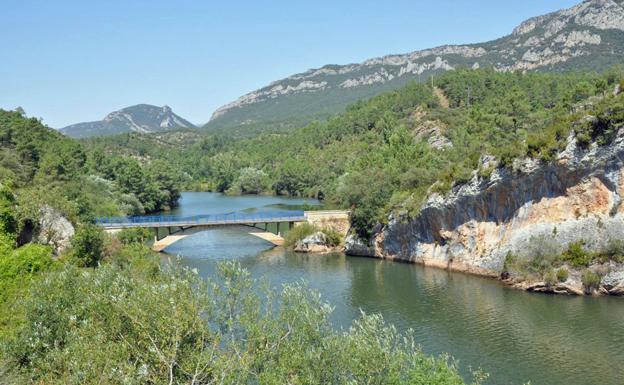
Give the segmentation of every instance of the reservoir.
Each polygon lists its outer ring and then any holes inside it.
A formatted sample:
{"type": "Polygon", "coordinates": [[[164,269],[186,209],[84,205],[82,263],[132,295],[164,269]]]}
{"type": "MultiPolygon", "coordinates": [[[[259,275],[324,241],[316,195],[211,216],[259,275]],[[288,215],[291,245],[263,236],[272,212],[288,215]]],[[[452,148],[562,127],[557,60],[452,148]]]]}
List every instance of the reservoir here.
{"type": "MultiPolygon", "coordinates": [[[[505,287],[495,280],[414,265],[334,254],[322,255],[307,255],[290,252],[235,229],[224,228],[206,231],[184,239],[167,248],[163,258],[179,255],[183,264],[198,269],[201,276],[212,276],[218,261],[237,260],[256,278],[266,278],[275,288],[286,282],[305,280],[335,308],[332,318],[335,328],[346,328],[361,312],[378,313],[400,330],[412,329],[424,352],[431,354],[448,353],[458,361],[463,373],[469,378],[470,369],[481,369],[491,375],[486,384],[524,384],[530,381],[534,385],[624,385],[624,298],[604,297],[599,298],[556,296],[529,293],[505,287]]],[[[319,202],[312,200],[257,196],[239,196],[231,197],[213,193],[183,193],[180,206],[171,214],[186,215],[309,209],[319,202]]]]}

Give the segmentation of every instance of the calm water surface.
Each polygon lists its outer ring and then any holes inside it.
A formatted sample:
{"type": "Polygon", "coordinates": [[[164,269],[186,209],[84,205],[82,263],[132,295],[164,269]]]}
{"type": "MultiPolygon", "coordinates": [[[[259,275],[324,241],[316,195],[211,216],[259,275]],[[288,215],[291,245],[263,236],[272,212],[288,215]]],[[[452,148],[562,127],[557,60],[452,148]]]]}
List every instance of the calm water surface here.
{"type": "MultiPolygon", "coordinates": [[[[341,254],[321,255],[299,255],[279,248],[271,249],[271,244],[233,229],[219,229],[197,234],[171,246],[166,250],[169,254],[180,255],[184,264],[198,269],[203,276],[211,276],[218,260],[236,259],[257,278],[266,278],[274,285],[304,279],[336,308],[331,319],[337,327],[346,327],[359,315],[360,309],[368,313],[379,313],[402,330],[413,329],[424,351],[431,354],[449,353],[457,359],[464,373],[469,373],[469,368],[480,368],[491,374],[487,384],[523,384],[529,381],[534,385],[624,385],[624,298],[582,298],[533,294],[506,288],[494,280],[418,266],[371,259],[347,257],[341,254]]],[[[302,204],[315,204],[319,202],[269,197],[230,197],[209,193],[184,193],[180,208],[173,214],[184,215],[293,208],[298,210],[302,204]]]]}

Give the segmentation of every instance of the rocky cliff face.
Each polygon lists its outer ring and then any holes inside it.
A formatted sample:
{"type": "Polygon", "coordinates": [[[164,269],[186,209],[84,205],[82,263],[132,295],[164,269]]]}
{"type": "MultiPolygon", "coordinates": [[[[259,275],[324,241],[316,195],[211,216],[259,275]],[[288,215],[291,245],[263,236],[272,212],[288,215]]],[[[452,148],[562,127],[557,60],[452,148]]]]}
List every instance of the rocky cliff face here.
{"type": "Polygon", "coordinates": [[[144,104],[140,104],[109,113],[102,121],[89,122],[74,124],[61,129],[60,131],[66,135],[77,138],[81,138],[93,136],[104,136],[113,135],[130,132],[149,133],[162,132],[182,128],[196,128],[193,124],[182,118],[174,113],[169,106],[160,107],[144,104]]]}
{"type": "Polygon", "coordinates": [[[400,87],[410,81],[420,79],[428,79],[429,75],[462,67],[476,68],[489,66],[501,71],[526,70],[602,69],[621,62],[624,57],[624,6],[622,1],[608,0],[587,0],[574,7],[527,20],[515,29],[512,34],[490,42],[470,45],[446,46],[420,51],[371,59],[359,64],[341,65],[328,65],[318,69],[313,69],[275,82],[259,90],[250,93],[218,109],[206,127],[216,129],[243,124],[277,121],[307,114],[311,118],[337,111],[353,101],[400,87]]]}
{"type": "MultiPolygon", "coordinates": [[[[432,195],[416,218],[398,215],[391,218],[389,224],[379,230],[368,245],[351,237],[347,242],[347,253],[420,263],[432,266],[492,276],[500,276],[508,252],[523,258],[532,258],[539,239],[548,238],[555,239],[553,252],[561,252],[572,242],[585,241],[588,250],[603,250],[611,241],[624,239],[624,133],[623,127],[612,145],[603,147],[593,146],[588,149],[579,148],[573,136],[569,138],[567,147],[552,164],[543,164],[534,159],[517,160],[513,170],[501,168],[495,169],[489,178],[484,179],[475,174],[468,184],[456,188],[446,196],[432,195]]],[[[610,278],[617,277],[624,266],[611,266],[610,278]]],[[[624,288],[624,281],[611,286],[624,288]]],[[[492,161],[484,158],[483,162],[492,161]]]]}

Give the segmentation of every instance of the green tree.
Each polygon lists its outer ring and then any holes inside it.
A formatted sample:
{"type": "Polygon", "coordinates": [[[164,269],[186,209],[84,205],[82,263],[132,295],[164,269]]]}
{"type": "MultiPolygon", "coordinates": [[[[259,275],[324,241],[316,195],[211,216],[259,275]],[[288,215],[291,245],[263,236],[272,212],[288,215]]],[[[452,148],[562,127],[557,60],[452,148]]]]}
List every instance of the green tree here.
{"type": "Polygon", "coordinates": [[[36,244],[28,244],[17,249],[13,250],[11,254],[0,256],[0,280],[16,279],[23,279],[38,272],[45,271],[52,263],[52,252],[50,247],[36,244]]]}
{"type": "Polygon", "coordinates": [[[235,155],[227,153],[221,153],[212,158],[208,162],[208,173],[214,181],[214,185],[217,192],[223,192],[230,188],[235,179],[238,166],[238,162],[235,155]]]}
{"type": "Polygon", "coordinates": [[[181,196],[180,187],[188,181],[188,177],[184,171],[171,165],[168,161],[160,159],[150,163],[148,170],[148,174],[150,178],[162,194],[163,204],[170,208],[177,206],[179,200],[181,196]]]}
{"type": "Polygon", "coordinates": [[[520,87],[513,87],[504,101],[503,110],[511,119],[513,124],[513,128],[516,134],[526,120],[530,111],[530,104],[526,94],[520,87]]]}
{"type": "Polygon", "coordinates": [[[149,230],[145,228],[130,228],[121,230],[117,235],[117,238],[124,244],[143,243],[147,241],[152,238],[154,234],[149,230]]]}
{"type": "Polygon", "coordinates": [[[234,189],[238,192],[245,194],[257,194],[261,193],[265,190],[268,183],[268,175],[264,171],[256,169],[252,167],[246,167],[241,170],[237,178],[232,187],[234,189]]]}
{"type": "Polygon", "coordinates": [[[42,156],[37,174],[37,177],[43,181],[57,180],[64,181],[68,181],[76,177],[82,171],[86,161],[86,155],[79,143],[69,140],[65,140],[57,144],[55,150],[47,152],[42,156]]]}
{"type": "Polygon", "coordinates": [[[99,263],[102,259],[104,254],[104,234],[102,229],[95,225],[91,224],[86,224],[79,227],[71,241],[71,249],[70,260],[78,266],[85,267],[97,267],[99,263]]]}

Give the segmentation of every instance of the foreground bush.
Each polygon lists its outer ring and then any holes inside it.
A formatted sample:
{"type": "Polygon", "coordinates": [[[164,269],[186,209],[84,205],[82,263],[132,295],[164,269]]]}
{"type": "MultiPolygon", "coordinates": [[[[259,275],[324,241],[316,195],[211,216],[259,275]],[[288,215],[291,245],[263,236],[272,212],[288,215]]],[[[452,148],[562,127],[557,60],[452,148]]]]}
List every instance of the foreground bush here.
{"type": "Polygon", "coordinates": [[[0,382],[8,384],[208,384],[460,384],[464,383],[451,359],[427,357],[419,350],[411,336],[404,336],[385,324],[380,316],[363,315],[346,331],[338,332],[329,324],[328,317],[332,310],[318,295],[302,285],[285,285],[279,294],[268,290],[259,296],[256,283],[249,278],[249,273],[234,264],[222,264],[215,282],[205,283],[190,271],[174,267],[166,273],[148,274],[132,265],[124,268],[108,265],[92,270],[68,266],[62,271],[50,273],[35,286],[24,304],[25,321],[14,337],[4,346],[0,382]]]}
{"type": "Polygon", "coordinates": [[[18,305],[30,286],[32,280],[37,279],[38,275],[52,268],[53,262],[51,248],[42,245],[30,244],[13,250],[14,242],[12,238],[0,233],[0,342],[9,334],[13,332],[16,326],[20,322],[22,317],[18,313],[22,310],[18,305]]]}

